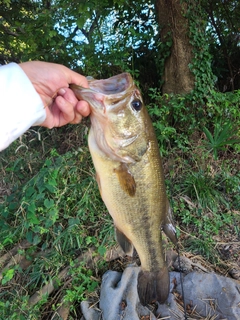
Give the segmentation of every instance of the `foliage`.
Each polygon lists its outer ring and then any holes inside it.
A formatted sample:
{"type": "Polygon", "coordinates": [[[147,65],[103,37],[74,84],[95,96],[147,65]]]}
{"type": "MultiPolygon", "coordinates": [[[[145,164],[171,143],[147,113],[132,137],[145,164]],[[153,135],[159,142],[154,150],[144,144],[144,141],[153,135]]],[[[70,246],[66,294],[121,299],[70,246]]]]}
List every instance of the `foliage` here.
{"type": "MultiPolygon", "coordinates": [[[[180,241],[184,249],[204,256],[212,262],[219,263],[220,257],[215,249],[218,237],[225,237],[227,242],[239,233],[239,154],[240,148],[237,142],[240,134],[239,35],[239,3],[235,1],[181,1],[188,6],[189,39],[195,56],[189,66],[195,78],[195,88],[188,94],[175,94],[162,95],[161,90],[163,66],[170,53],[173,40],[170,33],[166,42],[162,43],[159,34],[159,27],[156,21],[153,1],[70,1],[65,0],[49,1],[13,1],[3,0],[0,10],[0,64],[37,59],[62,63],[84,74],[99,78],[105,78],[123,71],[130,71],[141,87],[156,133],[163,159],[168,192],[174,211],[180,241]]],[[[0,304],[0,314],[6,319],[35,319],[55,310],[61,302],[45,295],[32,309],[28,306],[30,296],[51,281],[58,285],[56,289],[60,298],[72,304],[72,313],[78,312],[77,302],[88,297],[89,293],[98,287],[101,274],[105,271],[104,256],[107,250],[113,243],[113,224],[101,200],[94,178],[94,172],[86,143],[86,126],[82,125],[77,128],[72,126],[62,129],[47,130],[33,128],[0,155],[1,190],[7,191],[0,197],[0,244],[1,256],[25,238],[31,246],[20,250],[18,254],[31,262],[25,269],[17,262],[1,271],[0,304]],[[87,251],[91,246],[94,256],[101,256],[100,262],[91,268],[76,263],[76,258],[87,251]],[[75,280],[60,289],[62,282],[58,274],[69,265],[68,275],[75,280]],[[53,303],[45,303],[51,299],[53,303]]]]}
{"type": "MultiPolygon", "coordinates": [[[[236,172],[235,166],[239,160],[234,163],[226,159],[221,161],[216,164],[216,160],[207,153],[203,152],[199,153],[198,146],[189,148],[188,152],[192,157],[177,157],[177,161],[171,169],[171,177],[167,182],[171,198],[173,198],[173,206],[178,223],[183,232],[181,238],[187,229],[188,236],[186,237],[185,248],[197,254],[204,255],[207,259],[213,263],[218,263],[219,257],[215,249],[216,242],[214,239],[221,234],[227,234],[228,228],[230,233],[230,238],[239,237],[239,231],[235,230],[239,223],[239,189],[240,177],[239,172],[236,172]],[[181,169],[181,174],[174,172],[181,169]]],[[[200,148],[204,151],[204,143],[200,148]]]]}
{"type": "Polygon", "coordinates": [[[94,214],[102,203],[91,173],[85,173],[80,162],[79,166],[72,160],[78,156],[84,159],[83,151],[73,153],[67,153],[63,156],[58,156],[53,150],[51,156],[46,159],[44,164],[37,174],[30,179],[22,188],[9,196],[1,207],[1,221],[3,228],[1,235],[3,245],[8,245],[11,241],[7,241],[10,230],[11,232],[11,238],[13,242],[25,238],[30,243],[35,246],[40,245],[44,250],[50,246],[54,246],[58,250],[66,250],[70,244],[71,249],[87,247],[91,244],[97,245],[95,237],[91,236],[91,232],[88,234],[85,229],[81,229],[81,223],[88,221],[95,224],[94,214]],[[15,227],[12,225],[14,220],[15,227]]]}
{"type": "Polygon", "coordinates": [[[65,301],[68,301],[72,303],[76,302],[80,302],[86,299],[86,294],[95,291],[98,286],[98,281],[94,280],[93,273],[92,269],[87,269],[83,266],[79,265],[81,266],[73,269],[71,273],[70,273],[73,278],[73,281],[72,286],[70,290],[66,290],[65,301]]]}
{"type": "Polygon", "coordinates": [[[0,62],[5,63],[11,61],[17,62],[36,59],[62,63],[94,77],[107,77],[122,70],[136,72],[135,61],[148,53],[154,46],[154,38],[156,34],[156,23],[154,17],[153,3],[141,0],[129,3],[124,1],[111,2],[105,1],[100,2],[96,1],[86,2],[72,1],[70,6],[68,0],[48,1],[40,1],[34,2],[27,0],[23,2],[17,1],[8,5],[3,5],[0,12],[2,23],[0,30],[3,36],[0,43],[0,62]]]}
{"type": "Polygon", "coordinates": [[[214,158],[216,161],[218,156],[218,151],[226,149],[227,146],[234,146],[235,144],[240,142],[240,139],[235,139],[231,138],[235,135],[237,128],[233,127],[232,123],[228,122],[223,125],[220,123],[215,124],[214,130],[214,134],[212,135],[210,131],[205,127],[203,128],[203,132],[204,132],[208,140],[206,143],[207,146],[212,152],[213,150],[214,158]]]}
{"type": "Polygon", "coordinates": [[[207,141],[205,142],[205,146],[208,146],[209,151],[213,151],[215,159],[219,150],[227,150],[231,147],[239,151],[239,137],[240,133],[238,129],[240,125],[240,103],[239,97],[240,91],[235,93],[219,93],[212,90],[207,104],[201,108],[195,108],[195,101],[196,91],[186,95],[162,95],[158,89],[151,88],[149,94],[151,102],[148,107],[149,113],[152,118],[158,139],[160,143],[160,148],[163,155],[167,154],[170,147],[177,147],[186,151],[189,146],[189,136],[202,132],[206,134],[207,141]]]}
{"type": "MultiPolygon", "coordinates": [[[[152,117],[158,138],[160,142],[162,154],[167,151],[169,146],[173,147],[178,146],[179,149],[188,148],[189,136],[196,134],[198,132],[207,132],[208,145],[216,157],[217,151],[229,145],[237,150],[239,147],[236,143],[239,137],[239,131],[234,129],[240,127],[240,110],[239,112],[240,101],[239,97],[240,91],[221,93],[217,91],[215,87],[216,81],[215,75],[213,74],[212,63],[213,58],[209,51],[209,43],[205,41],[208,36],[209,31],[207,27],[208,15],[204,6],[202,7],[200,2],[183,1],[187,6],[188,10],[186,14],[189,25],[189,37],[193,50],[194,57],[189,67],[194,75],[195,79],[195,88],[188,94],[167,94],[161,95],[161,91],[157,88],[153,88],[149,89],[149,112],[152,117]],[[234,128],[229,124],[234,123],[234,128]],[[224,130],[221,129],[224,124],[224,130]]],[[[166,44],[165,47],[165,52],[169,52],[169,48],[166,44]]],[[[164,50],[163,46],[160,50],[164,50]]]]}
{"type": "MultiPolygon", "coordinates": [[[[0,203],[0,222],[1,227],[0,234],[1,252],[5,251],[15,243],[25,239],[30,246],[26,249],[18,252],[32,262],[29,267],[22,269],[19,264],[4,269],[2,276],[2,285],[9,286],[6,292],[3,286],[0,290],[0,305],[1,315],[9,315],[9,306],[19,310],[18,316],[28,315],[26,319],[36,319],[30,317],[42,313],[44,304],[47,297],[43,297],[40,302],[29,311],[28,300],[35,290],[52,281],[56,282],[61,270],[70,264],[69,276],[73,277],[74,281],[61,293],[65,301],[77,302],[85,297],[99,285],[99,273],[105,269],[104,263],[104,254],[113,241],[113,227],[111,219],[102,203],[94,177],[89,151],[83,144],[80,149],[60,155],[53,148],[45,159],[26,182],[16,187],[10,196],[6,196],[4,202],[0,203]],[[88,251],[91,247],[94,255],[99,255],[103,256],[98,264],[99,271],[90,270],[84,265],[78,265],[73,261],[82,252],[88,251]],[[15,286],[19,286],[19,295],[15,296],[14,291],[18,290],[15,286]],[[17,281],[18,277],[22,277],[21,282],[17,281]]],[[[16,184],[17,179],[24,182],[25,178],[14,161],[5,165],[6,183],[12,183],[11,178],[13,176],[16,184]]],[[[40,161],[39,156],[36,152],[31,159],[33,164],[35,155],[40,161]]],[[[29,152],[34,150],[29,143],[29,152]]],[[[13,315],[11,319],[15,319],[13,315]]]]}
{"type": "MultiPolygon", "coordinates": [[[[161,72],[164,63],[170,52],[172,41],[171,34],[163,47],[160,37],[155,15],[154,1],[136,0],[132,2],[126,1],[85,1],[72,1],[70,6],[68,0],[48,1],[10,1],[4,0],[1,7],[0,14],[1,19],[0,62],[2,64],[12,61],[17,62],[36,59],[62,63],[88,75],[96,77],[106,77],[124,71],[130,71],[136,77],[140,76],[146,90],[151,87],[161,84],[161,72]]],[[[191,67],[194,74],[197,70],[196,81],[206,82],[206,86],[200,89],[206,93],[215,83],[221,91],[237,90],[239,86],[239,34],[239,14],[240,6],[237,1],[232,0],[227,2],[217,1],[213,3],[208,1],[185,1],[189,9],[187,17],[190,23],[189,27],[196,60],[191,67]]]]}
{"type": "Polygon", "coordinates": [[[208,40],[210,53],[213,57],[212,62],[212,68],[213,72],[217,77],[217,89],[223,92],[239,89],[239,83],[240,79],[239,74],[239,59],[240,55],[239,46],[239,20],[240,6],[238,1],[232,0],[230,1],[202,1],[202,6],[208,17],[208,34],[207,38],[208,40]]]}

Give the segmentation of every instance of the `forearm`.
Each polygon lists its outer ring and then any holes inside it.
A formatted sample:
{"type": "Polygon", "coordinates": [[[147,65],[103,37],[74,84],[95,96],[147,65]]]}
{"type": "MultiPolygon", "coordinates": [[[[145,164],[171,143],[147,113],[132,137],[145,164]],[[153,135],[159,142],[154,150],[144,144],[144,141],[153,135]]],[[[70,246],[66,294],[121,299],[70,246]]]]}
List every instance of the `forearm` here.
{"type": "Polygon", "coordinates": [[[12,142],[19,137],[32,126],[41,124],[46,119],[46,114],[43,103],[39,95],[26,75],[23,71],[17,64],[12,63],[8,65],[0,67],[0,151],[4,149],[12,142]]]}

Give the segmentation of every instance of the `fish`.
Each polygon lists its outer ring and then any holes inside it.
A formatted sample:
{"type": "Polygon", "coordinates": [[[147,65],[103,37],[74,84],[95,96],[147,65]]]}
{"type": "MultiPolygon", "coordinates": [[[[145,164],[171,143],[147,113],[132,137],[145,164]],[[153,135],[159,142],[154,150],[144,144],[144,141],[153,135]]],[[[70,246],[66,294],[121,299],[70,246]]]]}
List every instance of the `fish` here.
{"type": "Polygon", "coordinates": [[[72,84],[70,86],[77,98],[88,102],[91,110],[90,116],[91,126],[88,138],[88,143],[96,174],[96,178],[102,199],[113,219],[115,227],[116,240],[126,254],[132,256],[135,248],[138,254],[141,264],[140,270],[138,274],[137,289],[140,302],[143,306],[155,302],[164,303],[169,296],[169,275],[163,252],[162,235],[162,229],[173,243],[177,243],[176,233],[172,219],[171,209],[166,192],[162,162],[156,137],[152,123],[143,101],[142,96],[132,77],[129,73],[122,73],[106,79],[97,80],[93,79],[89,80],[89,88],[85,88],[72,84]]]}

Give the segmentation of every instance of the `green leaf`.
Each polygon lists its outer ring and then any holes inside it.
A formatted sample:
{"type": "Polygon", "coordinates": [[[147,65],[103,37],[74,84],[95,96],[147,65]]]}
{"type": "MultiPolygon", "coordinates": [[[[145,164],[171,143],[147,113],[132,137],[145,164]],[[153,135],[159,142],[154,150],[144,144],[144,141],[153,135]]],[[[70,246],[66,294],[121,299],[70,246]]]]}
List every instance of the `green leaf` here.
{"type": "Polygon", "coordinates": [[[35,190],[33,187],[28,187],[25,192],[27,198],[29,198],[34,194],[35,190]]]}
{"type": "Polygon", "coordinates": [[[69,218],[68,220],[68,224],[69,226],[78,225],[80,224],[80,219],[78,218],[69,218]]]}
{"type": "Polygon", "coordinates": [[[93,281],[88,285],[88,287],[87,288],[89,292],[91,292],[95,291],[96,287],[97,289],[98,283],[99,282],[93,281]]]}
{"type": "Polygon", "coordinates": [[[34,201],[33,203],[32,201],[29,205],[27,211],[28,209],[28,213],[32,213],[35,214],[36,208],[34,201]]]}
{"type": "Polygon", "coordinates": [[[210,131],[205,127],[204,126],[203,131],[205,134],[208,140],[213,144],[214,144],[214,140],[212,135],[210,131]]]}
{"type": "Polygon", "coordinates": [[[38,219],[36,214],[34,214],[36,213],[28,210],[27,215],[27,219],[30,223],[34,224],[38,224],[40,223],[39,219],[38,219]]]}
{"type": "Polygon", "coordinates": [[[31,231],[27,231],[26,236],[26,240],[30,243],[32,243],[33,239],[33,232],[31,231]]]}
{"type": "Polygon", "coordinates": [[[15,271],[14,269],[8,269],[5,273],[4,271],[4,276],[2,280],[2,285],[6,284],[8,282],[14,277],[15,271]]]}
{"type": "Polygon", "coordinates": [[[102,246],[99,246],[98,248],[98,252],[101,256],[105,257],[104,256],[106,252],[106,247],[102,246]]]}
{"type": "Polygon", "coordinates": [[[46,189],[52,193],[54,193],[56,191],[56,187],[54,185],[48,184],[44,187],[46,187],[46,189]]]}
{"type": "Polygon", "coordinates": [[[44,202],[44,206],[48,209],[54,206],[54,200],[52,199],[45,199],[44,202]]]}
{"type": "Polygon", "coordinates": [[[41,239],[40,235],[36,234],[33,238],[32,244],[35,245],[39,244],[40,243],[42,239],[41,239]]]}
{"type": "Polygon", "coordinates": [[[7,237],[7,239],[6,237],[2,243],[5,245],[12,244],[13,242],[13,240],[9,237],[7,237]]]}

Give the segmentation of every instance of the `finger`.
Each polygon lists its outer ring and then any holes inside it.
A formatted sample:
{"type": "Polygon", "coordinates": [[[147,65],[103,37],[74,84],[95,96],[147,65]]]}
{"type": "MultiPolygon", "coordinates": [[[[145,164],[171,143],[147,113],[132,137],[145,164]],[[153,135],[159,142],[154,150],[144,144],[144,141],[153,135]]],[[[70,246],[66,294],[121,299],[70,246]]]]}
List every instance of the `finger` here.
{"type": "Polygon", "coordinates": [[[86,101],[82,100],[78,102],[76,106],[76,112],[80,113],[83,117],[87,117],[90,113],[90,107],[88,103],[86,101]]]}
{"type": "Polygon", "coordinates": [[[83,87],[88,88],[89,86],[88,87],[88,82],[86,78],[86,77],[83,76],[79,74],[78,73],[68,69],[69,70],[68,75],[68,83],[71,83],[76,84],[83,87]]]}
{"type": "Polygon", "coordinates": [[[74,120],[69,123],[73,124],[77,124],[81,122],[82,120],[82,115],[81,114],[76,112],[75,115],[75,116],[74,120]]]}
{"type": "Polygon", "coordinates": [[[78,123],[82,120],[82,116],[86,117],[87,116],[90,114],[90,109],[89,104],[85,101],[84,100],[78,101],[74,93],[71,89],[67,88],[61,88],[58,92],[59,95],[63,95],[61,96],[75,107],[75,119],[70,123],[78,123]]]}
{"type": "Polygon", "coordinates": [[[66,100],[70,103],[75,106],[78,102],[78,100],[73,92],[70,88],[60,88],[62,89],[58,90],[58,95],[60,95],[66,100]]]}
{"type": "Polygon", "coordinates": [[[61,88],[58,92],[58,94],[63,96],[64,98],[65,99],[71,103],[76,106],[76,112],[80,113],[81,115],[85,117],[89,115],[90,113],[90,107],[87,101],[81,100],[80,101],[77,99],[75,94],[71,89],[67,88],[61,88]]]}
{"type": "Polygon", "coordinates": [[[54,104],[54,108],[56,111],[56,116],[60,117],[59,118],[59,126],[62,126],[75,120],[75,112],[74,107],[75,109],[75,103],[74,105],[72,104],[68,101],[64,99],[65,98],[59,95],[55,100],[54,104]]]}

